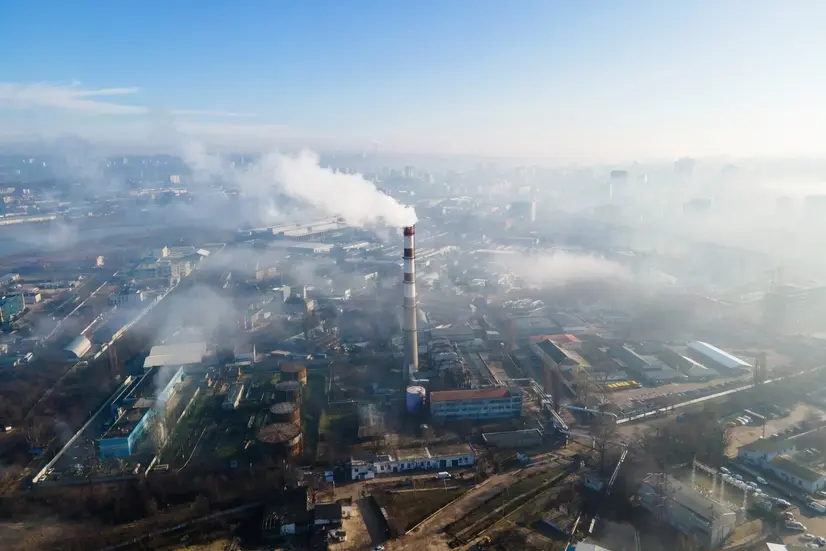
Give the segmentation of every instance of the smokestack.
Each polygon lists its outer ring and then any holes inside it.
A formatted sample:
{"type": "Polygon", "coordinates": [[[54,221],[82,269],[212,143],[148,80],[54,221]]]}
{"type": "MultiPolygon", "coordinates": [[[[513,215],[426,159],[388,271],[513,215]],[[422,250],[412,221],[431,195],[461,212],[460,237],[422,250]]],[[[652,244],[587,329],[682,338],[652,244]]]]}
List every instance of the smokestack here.
{"type": "Polygon", "coordinates": [[[415,248],[414,244],[415,226],[408,226],[403,229],[404,237],[404,246],[403,261],[404,265],[403,284],[404,297],[403,302],[403,317],[404,357],[404,368],[408,376],[414,376],[418,369],[417,319],[416,287],[415,278],[415,248]]]}

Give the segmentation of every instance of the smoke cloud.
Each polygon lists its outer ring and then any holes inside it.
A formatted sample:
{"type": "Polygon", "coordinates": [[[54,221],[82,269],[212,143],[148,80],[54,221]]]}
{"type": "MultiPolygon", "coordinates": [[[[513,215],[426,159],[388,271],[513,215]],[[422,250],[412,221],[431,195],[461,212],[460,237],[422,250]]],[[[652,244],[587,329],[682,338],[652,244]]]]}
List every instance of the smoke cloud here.
{"type": "Polygon", "coordinates": [[[629,281],[632,277],[631,272],[619,263],[595,256],[585,254],[559,251],[553,253],[527,254],[508,260],[508,269],[518,278],[528,284],[544,287],[557,287],[580,282],[605,281],[629,281]]]}
{"type": "Polygon", "coordinates": [[[396,227],[408,226],[417,223],[414,210],[401,204],[393,198],[377,189],[375,185],[359,174],[345,173],[321,166],[319,156],[307,149],[293,156],[275,152],[264,155],[257,162],[241,167],[236,167],[220,157],[209,155],[199,144],[188,144],[183,151],[185,162],[193,169],[196,179],[210,178],[223,180],[237,187],[247,197],[258,199],[263,211],[263,218],[271,222],[280,217],[279,196],[285,197],[316,209],[330,215],[342,217],[347,223],[361,227],[371,227],[383,224],[396,227]]]}

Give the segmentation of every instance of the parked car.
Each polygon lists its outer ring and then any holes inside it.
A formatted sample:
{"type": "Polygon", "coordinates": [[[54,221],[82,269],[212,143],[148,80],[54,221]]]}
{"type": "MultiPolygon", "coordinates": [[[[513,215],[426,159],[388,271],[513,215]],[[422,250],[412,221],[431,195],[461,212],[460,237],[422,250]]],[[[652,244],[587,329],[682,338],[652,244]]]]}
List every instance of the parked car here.
{"type": "Polygon", "coordinates": [[[826,546],[826,538],[822,537],[823,536],[819,536],[815,538],[814,543],[816,543],[819,547],[826,546]]]}
{"type": "Polygon", "coordinates": [[[744,480],[741,474],[735,474],[733,475],[735,479],[741,482],[744,480]]]}
{"type": "Polygon", "coordinates": [[[788,511],[783,511],[780,516],[785,520],[788,521],[794,521],[795,519],[794,515],[792,512],[788,511]]]}
{"type": "Polygon", "coordinates": [[[807,527],[800,522],[796,521],[787,521],[785,524],[786,529],[794,531],[805,532],[807,527]]]}
{"type": "Polygon", "coordinates": [[[767,480],[763,478],[758,476],[756,479],[757,483],[763,485],[764,485],[768,484],[767,480]]]}
{"type": "Polygon", "coordinates": [[[799,536],[800,539],[804,541],[810,541],[815,539],[815,535],[808,533],[804,533],[799,536]]]}
{"type": "Polygon", "coordinates": [[[728,468],[724,467],[720,467],[719,471],[725,474],[728,475],[730,474],[730,470],[728,468]]]}

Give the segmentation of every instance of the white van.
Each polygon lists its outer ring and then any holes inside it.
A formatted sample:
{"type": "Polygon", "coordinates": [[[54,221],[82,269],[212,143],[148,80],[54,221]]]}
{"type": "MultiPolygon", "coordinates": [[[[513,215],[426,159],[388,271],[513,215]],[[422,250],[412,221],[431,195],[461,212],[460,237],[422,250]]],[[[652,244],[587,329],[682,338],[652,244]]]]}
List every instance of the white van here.
{"type": "Polygon", "coordinates": [[[436,478],[438,480],[449,479],[451,478],[451,474],[449,472],[443,471],[437,473],[436,478]]]}

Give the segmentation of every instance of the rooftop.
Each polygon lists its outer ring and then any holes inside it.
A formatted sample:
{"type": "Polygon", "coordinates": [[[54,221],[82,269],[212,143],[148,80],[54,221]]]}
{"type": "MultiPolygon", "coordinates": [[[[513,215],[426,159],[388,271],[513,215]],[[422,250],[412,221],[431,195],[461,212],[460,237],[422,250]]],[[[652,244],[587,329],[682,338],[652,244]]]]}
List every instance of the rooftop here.
{"type": "Polygon", "coordinates": [[[537,345],[541,351],[547,355],[553,361],[557,364],[561,364],[570,358],[568,354],[555,343],[548,339],[538,342],[537,345]]]}
{"type": "Polygon", "coordinates": [[[778,452],[794,448],[794,445],[786,439],[779,440],[769,439],[759,439],[738,448],[745,451],[767,453],[778,452]]]}
{"type": "Polygon", "coordinates": [[[823,471],[814,469],[810,467],[797,462],[790,456],[784,454],[773,459],[771,463],[773,466],[784,471],[793,476],[809,482],[815,482],[826,476],[823,471]]]}
{"type": "Polygon", "coordinates": [[[461,390],[443,391],[436,391],[431,393],[430,398],[431,402],[457,401],[464,400],[481,400],[488,399],[505,398],[510,395],[510,390],[507,386],[488,389],[461,390]]]}
{"type": "MultiPolygon", "coordinates": [[[[729,514],[735,514],[732,510],[725,506],[704,496],[694,489],[671,476],[666,476],[667,497],[675,504],[684,507],[700,518],[710,522],[714,522],[729,514]]],[[[655,500],[660,474],[647,475],[640,493],[642,494],[653,493],[655,500]]]]}
{"type": "Polygon", "coordinates": [[[144,369],[159,366],[175,366],[201,363],[206,352],[206,345],[203,341],[193,343],[184,343],[178,344],[160,345],[152,347],[150,354],[145,360],[144,365],[144,369]]]}

